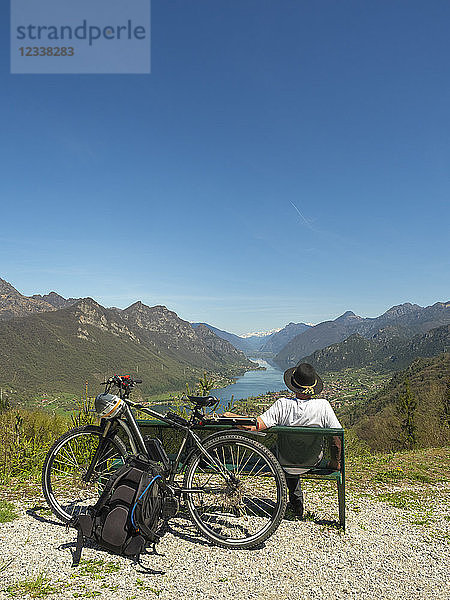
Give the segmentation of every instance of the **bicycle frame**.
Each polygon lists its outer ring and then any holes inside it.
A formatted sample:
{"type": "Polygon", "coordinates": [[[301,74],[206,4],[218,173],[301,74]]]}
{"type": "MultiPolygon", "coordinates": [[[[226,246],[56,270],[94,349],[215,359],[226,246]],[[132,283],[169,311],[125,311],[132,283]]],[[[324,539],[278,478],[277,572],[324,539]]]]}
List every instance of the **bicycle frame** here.
{"type": "MultiPolygon", "coordinates": [[[[183,424],[179,423],[147,407],[136,405],[142,411],[152,417],[165,422],[175,429],[183,430],[185,434],[174,460],[171,465],[167,483],[170,486],[175,486],[177,494],[198,492],[199,490],[181,487],[175,484],[175,477],[182,463],[181,458],[184,449],[188,440],[191,439],[194,447],[183,462],[187,463],[192,454],[198,450],[203,454],[210,464],[216,468],[227,481],[235,482],[235,474],[229,472],[212,456],[208,452],[203,445],[201,439],[192,429],[196,423],[197,411],[194,410],[190,420],[183,424]]],[[[105,441],[109,436],[113,437],[116,431],[115,423],[124,431],[128,438],[132,452],[136,454],[143,454],[148,457],[145,441],[130,407],[129,403],[125,399],[125,405],[121,415],[105,422],[103,437],[105,441]]],[[[98,458],[101,454],[104,444],[100,443],[95,453],[83,479],[88,482],[94,471],[98,458]]],[[[220,434],[216,433],[209,437],[220,434]]]]}

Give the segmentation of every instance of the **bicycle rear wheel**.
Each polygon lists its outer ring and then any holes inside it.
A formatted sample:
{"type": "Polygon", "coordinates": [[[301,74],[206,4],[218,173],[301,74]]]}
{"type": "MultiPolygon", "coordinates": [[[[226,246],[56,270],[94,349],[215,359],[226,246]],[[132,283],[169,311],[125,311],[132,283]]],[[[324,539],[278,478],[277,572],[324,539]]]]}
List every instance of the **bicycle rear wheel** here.
{"type": "Polygon", "coordinates": [[[42,484],[43,494],[54,514],[64,522],[69,521],[73,516],[85,513],[88,507],[96,502],[107,480],[111,474],[116,469],[124,464],[127,453],[125,446],[118,436],[104,440],[102,436],[103,430],[93,425],[71,430],[59,438],[50,449],[44,462],[42,474],[42,484]],[[100,442],[104,444],[89,481],[85,483],[83,479],[98,447],[100,442]]]}
{"type": "Polygon", "coordinates": [[[186,504],[194,523],[202,534],[217,545],[227,548],[251,548],[259,545],[272,535],[279,525],[285,511],[287,502],[287,489],[283,471],[279,463],[271,452],[261,444],[243,435],[231,433],[219,435],[205,442],[204,446],[211,458],[197,453],[191,458],[186,468],[183,487],[188,490],[185,494],[186,504]]]}

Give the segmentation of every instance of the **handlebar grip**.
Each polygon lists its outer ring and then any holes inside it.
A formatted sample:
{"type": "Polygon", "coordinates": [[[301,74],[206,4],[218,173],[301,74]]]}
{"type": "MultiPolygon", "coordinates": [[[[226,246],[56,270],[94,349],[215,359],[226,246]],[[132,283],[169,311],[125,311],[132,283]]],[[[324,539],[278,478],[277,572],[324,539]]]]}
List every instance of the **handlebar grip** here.
{"type": "Polygon", "coordinates": [[[134,379],[133,381],[138,384],[142,383],[142,379],[134,379]]]}

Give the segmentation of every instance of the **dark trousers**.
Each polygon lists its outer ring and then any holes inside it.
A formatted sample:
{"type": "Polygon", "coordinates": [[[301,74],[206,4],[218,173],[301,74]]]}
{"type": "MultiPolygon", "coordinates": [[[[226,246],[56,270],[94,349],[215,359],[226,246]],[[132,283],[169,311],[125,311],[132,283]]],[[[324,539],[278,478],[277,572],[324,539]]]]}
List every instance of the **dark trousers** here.
{"type": "Polygon", "coordinates": [[[296,476],[290,476],[286,474],[286,480],[289,493],[289,500],[292,504],[296,504],[303,508],[304,500],[303,494],[301,486],[301,481],[300,477],[296,476]]]}

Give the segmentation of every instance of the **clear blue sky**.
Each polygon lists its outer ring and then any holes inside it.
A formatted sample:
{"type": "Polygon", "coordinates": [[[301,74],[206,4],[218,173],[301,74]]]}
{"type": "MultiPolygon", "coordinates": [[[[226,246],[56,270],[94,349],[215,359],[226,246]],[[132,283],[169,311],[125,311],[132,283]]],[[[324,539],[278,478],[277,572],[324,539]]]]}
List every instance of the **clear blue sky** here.
{"type": "Polygon", "coordinates": [[[363,316],[376,316],[394,304],[409,301],[424,305],[449,299],[448,238],[450,174],[450,3],[446,0],[309,1],[267,0],[152,0],[152,71],[150,75],[14,75],[9,74],[9,13],[3,1],[0,11],[0,191],[2,224],[0,232],[0,276],[26,294],[56,291],[67,297],[91,296],[104,305],[125,307],[135,301],[168,306],[186,320],[203,321],[236,333],[283,327],[289,321],[317,322],[334,317],[349,309],[363,316]]]}

